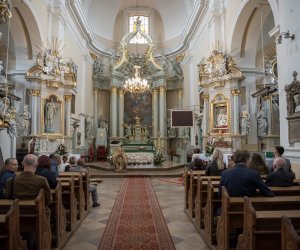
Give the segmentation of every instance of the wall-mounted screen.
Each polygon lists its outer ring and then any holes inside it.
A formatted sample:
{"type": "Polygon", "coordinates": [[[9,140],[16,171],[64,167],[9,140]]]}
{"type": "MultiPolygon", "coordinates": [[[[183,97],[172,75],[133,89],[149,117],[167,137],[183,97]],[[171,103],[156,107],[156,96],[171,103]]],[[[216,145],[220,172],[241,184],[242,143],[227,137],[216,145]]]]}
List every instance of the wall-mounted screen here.
{"type": "Polygon", "coordinates": [[[193,127],[193,111],[187,110],[171,110],[171,127],[193,127]]]}

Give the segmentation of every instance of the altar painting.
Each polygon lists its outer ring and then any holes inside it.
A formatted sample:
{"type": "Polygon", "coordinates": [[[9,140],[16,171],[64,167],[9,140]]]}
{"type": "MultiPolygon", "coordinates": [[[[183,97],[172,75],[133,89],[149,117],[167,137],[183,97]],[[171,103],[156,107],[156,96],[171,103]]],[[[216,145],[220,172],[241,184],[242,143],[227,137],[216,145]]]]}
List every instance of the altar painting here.
{"type": "Polygon", "coordinates": [[[135,124],[136,122],[136,117],[139,117],[140,119],[141,124],[146,126],[148,130],[150,135],[152,134],[152,94],[148,92],[140,94],[134,94],[127,92],[124,96],[124,124],[135,124]]]}
{"type": "Polygon", "coordinates": [[[211,103],[211,121],[210,125],[212,134],[221,133],[229,133],[230,125],[230,117],[229,102],[227,98],[225,98],[222,94],[218,94],[211,103]]]}

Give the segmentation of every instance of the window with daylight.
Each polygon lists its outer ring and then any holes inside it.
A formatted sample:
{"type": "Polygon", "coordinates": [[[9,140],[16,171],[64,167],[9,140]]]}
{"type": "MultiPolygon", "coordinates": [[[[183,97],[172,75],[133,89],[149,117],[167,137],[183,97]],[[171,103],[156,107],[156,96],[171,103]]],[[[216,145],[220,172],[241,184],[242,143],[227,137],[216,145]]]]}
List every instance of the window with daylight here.
{"type": "MultiPolygon", "coordinates": [[[[141,31],[147,34],[149,34],[149,17],[147,16],[139,16],[141,24],[141,31]]],[[[138,16],[130,16],[129,19],[129,32],[135,32],[137,28],[137,20],[138,16]]],[[[147,40],[139,33],[131,39],[130,43],[132,44],[136,43],[141,44],[146,44],[147,42],[147,40]]]]}

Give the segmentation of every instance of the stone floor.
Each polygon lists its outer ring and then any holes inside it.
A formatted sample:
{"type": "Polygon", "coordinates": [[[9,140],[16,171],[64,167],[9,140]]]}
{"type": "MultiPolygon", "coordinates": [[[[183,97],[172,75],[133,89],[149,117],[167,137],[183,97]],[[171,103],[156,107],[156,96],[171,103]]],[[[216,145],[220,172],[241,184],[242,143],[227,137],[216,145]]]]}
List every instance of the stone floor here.
{"type": "MultiPolygon", "coordinates": [[[[182,185],[167,182],[160,178],[152,178],[152,183],[164,216],[177,250],[181,250],[208,249],[204,242],[187,217],[183,209],[183,200],[184,194],[182,185]]],[[[98,185],[98,193],[101,206],[97,208],[92,208],[89,214],[75,233],[64,249],[71,250],[92,250],[97,249],[112,209],[121,184],[124,178],[105,178],[102,183],[98,185]]]]}

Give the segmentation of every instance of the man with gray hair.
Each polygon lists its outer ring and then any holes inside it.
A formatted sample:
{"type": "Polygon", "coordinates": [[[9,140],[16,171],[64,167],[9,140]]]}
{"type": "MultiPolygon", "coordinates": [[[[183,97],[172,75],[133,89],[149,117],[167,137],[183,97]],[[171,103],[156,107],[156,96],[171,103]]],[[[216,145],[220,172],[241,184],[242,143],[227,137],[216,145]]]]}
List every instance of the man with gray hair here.
{"type": "Polygon", "coordinates": [[[273,166],[274,172],[268,174],[266,181],[266,185],[269,186],[280,186],[285,187],[292,186],[294,185],[293,180],[293,178],[291,174],[284,170],[286,163],[285,159],[281,157],[276,157],[273,163],[273,166]]]}

